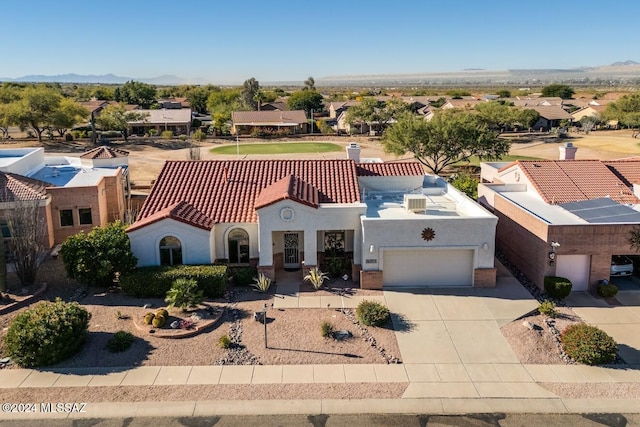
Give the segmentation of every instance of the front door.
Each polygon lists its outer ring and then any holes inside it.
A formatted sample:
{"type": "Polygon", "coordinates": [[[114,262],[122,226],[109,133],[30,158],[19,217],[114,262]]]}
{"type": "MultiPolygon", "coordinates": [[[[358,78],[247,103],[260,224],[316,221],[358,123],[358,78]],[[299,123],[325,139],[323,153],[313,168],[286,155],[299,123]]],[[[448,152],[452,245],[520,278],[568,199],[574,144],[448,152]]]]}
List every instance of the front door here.
{"type": "Polygon", "coordinates": [[[283,267],[286,269],[296,269],[301,267],[299,253],[299,233],[284,233],[284,263],[283,267]]]}

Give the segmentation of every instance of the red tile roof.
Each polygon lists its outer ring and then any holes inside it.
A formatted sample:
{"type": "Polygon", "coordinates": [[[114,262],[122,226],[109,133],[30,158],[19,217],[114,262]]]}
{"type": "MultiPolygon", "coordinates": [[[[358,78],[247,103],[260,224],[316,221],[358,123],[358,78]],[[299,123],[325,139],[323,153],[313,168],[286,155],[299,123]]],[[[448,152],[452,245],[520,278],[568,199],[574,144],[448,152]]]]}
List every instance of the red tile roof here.
{"type": "Polygon", "coordinates": [[[424,168],[419,162],[389,162],[387,163],[358,163],[356,166],[357,175],[360,176],[424,176],[424,168]]]}
{"type": "Polygon", "coordinates": [[[545,202],[555,204],[606,197],[621,203],[639,203],[640,201],[632,192],[626,184],[622,181],[602,162],[598,160],[564,160],[524,161],[520,160],[515,162],[526,175],[545,202]]]}
{"type": "Polygon", "coordinates": [[[262,190],[255,202],[255,209],[259,209],[275,203],[279,201],[288,199],[310,206],[314,208],[318,208],[319,193],[317,188],[301,179],[293,175],[289,175],[262,190]]]}
{"type": "Polygon", "coordinates": [[[10,173],[0,172],[0,187],[3,191],[0,191],[0,202],[12,202],[26,200],[41,200],[47,198],[46,188],[50,186],[48,183],[41,181],[10,173]]]}
{"type": "Polygon", "coordinates": [[[108,159],[122,157],[127,157],[129,154],[129,152],[124,150],[103,146],[99,146],[84,153],[79,157],[87,159],[108,159]]]}
{"type": "Polygon", "coordinates": [[[617,175],[626,185],[630,187],[634,184],[640,184],[640,158],[635,159],[606,161],[603,163],[617,175]]]}
{"type": "MultiPolygon", "coordinates": [[[[162,169],[150,194],[144,204],[136,222],[128,230],[133,230],[149,223],[150,219],[156,221],[165,217],[159,213],[181,202],[188,203],[214,223],[257,222],[256,201],[264,190],[284,179],[279,185],[284,187],[287,179],[293,176],[318,190],[317,203],[356,203],[360,201],[355,162],[351,160],[260,160],[222,161],[213,160],[209,161],[167,161],[162,169]]],[[[281,187],[275,186],[266,192],[261,202],[268,199],[267,194],[281,187]]],[[[292,192],[304,200],[309,200],[307,196],[300,196],[299,189],[292,192]]]]}
{"type": "Polygon", "coordinates": [[[181,201],[181,202],[174,204],[152,214],[137,222],[128,229],[131,230],[142,227],[161,220],[169,218],[206,230],[211,230],[214,224],[212,220],[203,213],[187,202],[181,201]]]}

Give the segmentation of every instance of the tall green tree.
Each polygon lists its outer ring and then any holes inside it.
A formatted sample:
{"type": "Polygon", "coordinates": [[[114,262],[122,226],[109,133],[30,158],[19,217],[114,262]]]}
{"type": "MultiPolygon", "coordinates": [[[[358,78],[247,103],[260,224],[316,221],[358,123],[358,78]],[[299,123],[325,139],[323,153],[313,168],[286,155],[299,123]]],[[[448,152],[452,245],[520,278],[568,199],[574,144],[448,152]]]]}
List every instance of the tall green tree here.
{"type": "Polygon", "coordinates": [[[637,137],[640,133],[640,94],[634,93],[632,94],[624,95],[616,101],[607,105],[603,114],[603,118],[607,120],[617,120],[622,125],[633,129],[632,137],[637,137]]]}
{"type": "Polygon", "coordinates": [[[476,156],[483,160],[495,160],[508,153],[510,145],[508,141],[497,137],[496,132],[490,130],[482,124],[474,113],[462,110],[450,109],[437,112],[429,122],[412,114],[405,114],[384,132],[382,140],[385,151],[397,155],[403,155],[408,152],[414,153],[415,158],[435,174],[439,174],[445,168],[455,163],[469,160],[471,156],[476,156]]]}
{"type": "Polygon", "coordinates": [[[228,123],[231,119],[231,113],[234,111],[246,110],[240,98],[241,94],[241,90],[236,88],[226,88],[212,91],[207,100],[207,107],[212,117],[213,125],[217,132],[224,133],[228,123]]]}
{"type": "Polygon", "coordinates": [[[256,100],[256,96],[260,90],[260,83],[253,77],[244,81],[242,90],[241,95],[241,100],[245,107],[250,110],[257,110],[258,106],[258,101],[256,100]]]}
{"type": "Polygon", "coordinates": [[[541,92],[543,97],[559,97],[563,99],[571,99],[575,92],[570,86],[562,84],[553,84],[543,87],[541,92]]]}
{"type": "Polygon", "coordinates": [[[63,98],[57,110],[53,112],[51,119],[51,127],[57,131],[60,137],[64,136],[68,129],[73,127],[76,124],[84,120],[88,119],[89,111],[81,105],[74,101],[68,98],[63,98]]]}
{"type": "Polygon", "coordinates": [[[66,271],[68,276],[84,284],[91,285],[107,286],[112,284],[115,273],[124,273],[132,270],[137,265],[137,258],[132,254],[129,238],[125,231],[126,227],[122,222],[118,221],[101,227],[96,227],[88,233],[81,232],[68,238],[63,244],[60,251],[66,271]]]}
{"type": "Polygon", "coordinates": [[[102,130],[112,130],[121,132],[124,139],[128,142],[129,128],[129,122],[138,121],[143,121],[147,118],[147,114],[135,111],[127,111],[123,105],[119,104],[120,105],[109,105],[105,107],[95,121],[102,130]]]}
{"type": "Polygon", "coordinates": [[[385,102],[379,101],[372,97],[365,97],[360,103],[349,108],[346,113],[346,121],[351,124],[361,122],[369,124],[376,123],[384,130],[390,122],[404,113],[409,111],[409,106],[399,98],[391,98],[385,102]]]}
{"type": "Polygon", "coordinates": [[[155,86],[132,80],[130,80],[121,87],[114,91],[114,97],[117,102],[121,102],[129,104],[141,105],[144,108],[149,108],[156,100],[156,94],[157,90],[155,86]]]}
{"type": "Polygon", "coordinates": [[[45,130],[49,129],[52,123],[54,114],[58,111],[60,105],[63,98],[59,90],[43,85],[26,87],[21,93],[20,99],[9,104],[6,113],[10,122],[24,129],[28,128],[33,130],[37,136],[39,141],[42,142],[42,135],[45,130]]]}
{"type": "Polygon", "coordinates": [[[289,109],[294,110],[304,110],[310,118],[311,110],[317,112],[322,111],[324,107],[322,95],[314,90],[300,90],[295,92],[294,92],[288,97],[287,102],[289,109]]]}
{"type": "Polygon", "coordinates": [[[199,113],[207,113],[207,101],[209,96],[214,90],[214,86],[210,85],[205,86],[199,86],[191,88],[187,90],[185,96],[189,102],[191,106],[191,108],[199,113]]]}

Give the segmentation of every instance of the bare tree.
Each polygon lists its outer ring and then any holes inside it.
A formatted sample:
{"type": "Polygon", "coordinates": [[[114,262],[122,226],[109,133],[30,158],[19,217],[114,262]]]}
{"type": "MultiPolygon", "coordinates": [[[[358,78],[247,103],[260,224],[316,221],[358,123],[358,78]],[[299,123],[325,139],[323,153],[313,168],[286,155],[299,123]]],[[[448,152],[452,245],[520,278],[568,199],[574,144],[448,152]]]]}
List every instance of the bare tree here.
{"type": "Polygon", "coordinates": [[[34,284],[38,270],[45,257],[46,249],[43,243],[46,235],[46,228],[45,219],[41,213],[40,200],[36,199],[30,200],[21,200],[13,202],[14,207],[5,211],[5,217],[9,231],[11,235],[11,242],[10,249],[13,255],[17,275],[22,285],[25,286],[34,284]]]}

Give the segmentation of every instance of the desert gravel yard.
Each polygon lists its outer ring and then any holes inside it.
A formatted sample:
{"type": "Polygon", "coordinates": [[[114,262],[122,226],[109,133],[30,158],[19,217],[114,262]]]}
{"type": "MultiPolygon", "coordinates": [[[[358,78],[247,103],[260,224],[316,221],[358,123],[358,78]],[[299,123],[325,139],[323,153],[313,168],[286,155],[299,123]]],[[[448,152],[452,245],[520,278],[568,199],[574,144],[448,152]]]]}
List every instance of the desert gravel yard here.
{"type": "MultiPolygon", "coordinates": [[[[179,366],[228,364],[350,364],[378,364],[387,362],[379,350],[383,348],[386,354],[400,359],[400,354],[391,325],[386,328],[366,328],[368,341],[363,338],[363,330],[342,312],[334,309],[268,309],[267,315],[268,349],[264,345],[264,325],[253,317],[254,313],[262,310],[265,303],[270,307],[273,300],[273,293],[263,294],[254,292],[248,287],[230,288],[236,302],[229,303],[221,299],[205,304],[217,312],[227,309],[220,319],[208,329],[192,337],[177,339],[160,338],[149,332],[150,327],[136,328],[133,322],[134,317],[141,325],[144,314],[165,306],[161,299],[140,299],[99,289],[91,289],[79,302],[92,314],[87,340],[79,353],[55,366],[61,368],[157,366],[179,366]],[[112,334],[120,330],[129,331],[137,337],[130,349],[120,353],[111,353],[105,347],[112,334]],[[343,340],[322,337],[320,325],[324,320],[330,322],[336,330],[349,331],[353,336],[343,340]],[[218,339],[224,335],[229,335],[238,345],[229,352],[218,345],[218,339]],[[371,343],[371,337],[375,340],[375,347],[371,343]]],[[[8,327],[10,320],[25,308],[0,317],[1,329],[8,327]]],[[[171,309],[170,315],[180,317],[184,316],[179,309],[171,309]]],[[[203,323],[208,316],[201,313],[203,323]]],[[[1,330],[0,339],[7,331],[1,330]]]]}

